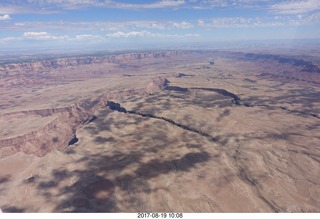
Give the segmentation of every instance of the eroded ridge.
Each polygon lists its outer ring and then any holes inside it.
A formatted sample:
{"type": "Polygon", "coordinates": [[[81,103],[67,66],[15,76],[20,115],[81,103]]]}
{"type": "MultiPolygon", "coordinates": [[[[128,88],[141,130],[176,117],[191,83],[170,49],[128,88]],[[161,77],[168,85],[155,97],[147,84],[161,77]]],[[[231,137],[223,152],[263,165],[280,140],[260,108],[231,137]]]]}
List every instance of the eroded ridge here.
{"type": "Polygon", "coordinates": [[[33,154],[39,156],[43,156],[55,149],[64,150],[70,141],[70,140],[74,138],[75,131],[83,124],[92,118],[94,112],[98,109],[102,99],[92,100],[88,99],[80,102],[69,107],[54,109],[32,110],[5,114],[1,115],[1,119],[17,119],[32,115],[40,118],[45,117],[53,118],[52,120],[42,127],[22,135],[0,140],[0,156],[5,157],[21,151],[27,154],[33,154]]]}
{"type": "Polygon", "coordinates": [[[161,92],[167,84],[168,80],[164,78],[158,77],[152,80],[146,87],[126,90],[113,91],[102,94],[95,98],[89,98],[76,102],[70,106],[50,109],[40,109],[20,111],[7,113],[0,115],[0,120],[19,120],[32,116],[39,119],[44,118],[48,118],[48,122],[43,126],[31,131],[28,131],[24,134],[7,138],[0,139],[0,156],[1,158],[9,156],[18,152],[23,152],[27,154],[32,154],[41,157],[56,149],[62,151],[66,149],[70,145],[75,144],[76,134],[76,130],[93,119],[96,111],[105,106],[105,102],[109,99],[114,99],[136,95],[143,96],[150,95],[156,92],[161,92]]]}
{"type": "Polygon", "coordinates": [[[235,94],[224,89],[212,88],[203,88],[199,87],[193,88],[188,88],[176,86],[166,86],[166,88],[165,89],[170,91],[185,92],[201,90],[214,92],[222,95],[227,97],[231,97],[233,99],[233,103],[238,106],[251,107],[261,107],[272,110],[277,109],[291,113],[298,115],[309,116],[314,117],[312,118],[320,119],[320,116],[314,113],[308,113],[303,111],[295,110],[291,110],[286,107],[280,106],[275,106],[263,104],[259,104],[251,103],[247,101],[241,101],[240,97],[235,94]]]}

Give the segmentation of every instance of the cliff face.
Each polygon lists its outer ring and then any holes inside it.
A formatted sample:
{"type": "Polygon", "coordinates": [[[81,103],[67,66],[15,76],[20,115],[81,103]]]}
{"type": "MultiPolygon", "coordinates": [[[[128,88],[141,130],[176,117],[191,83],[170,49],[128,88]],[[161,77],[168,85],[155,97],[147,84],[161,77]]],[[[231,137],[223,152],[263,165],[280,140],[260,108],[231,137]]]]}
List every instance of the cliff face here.
{"type": "Polygon", "coordinates": [[[254,63],[256,65],[263,68],[264,70],[258,73],[258,76],[274,80],[280,80],[284,82],[317,84],[320,84],[320,66],[312,62],[297,58],[286,56],[269,54],[257,53],[233,52],[222,52],[217,55],[229,58],[242,61],[254,63]]]}
{"type": "Polygon", "coordinates": [[[18,152],[22,152],[27,154],[31,154],[42,157],[55,149],[62,150],[66,149],[73,138],[74,140],[76,131],[81,125],[91,121],[96,111],[107,104],[107,100],[117,99],[121,97],[136,95],[148,95],[163,90],[169,80],[162,78],[156,78],[145,88],[117,91],[107,93],[93,99],[85,99],[71,106],[52,109],[44,109],[14,112],[1,115],[1,119],[9,120],[14,118],[17,119],[29,116],[37,116],[42,117],[55,116],[53,120],[44,126],[40,127],[36,131],[31,131],[23,135],[18,136],[6,139],[0,139],[0,158],[9,156],[18,152]]]}
{"type": "Polygon", "coordinates": [[[158,92],[163,91],[168,84],[170,82],[167,79],[159,77],[160,78],[153,79],[153,81],[149,83],[145,89],[145,91],[147,94],[151,94],[155,92],[158,92]]]}
{"type": "Polygon", "coordinates": [[[43,156],[45,155],[54,149],[62,150],[66,148],[70,140],[79,126],[91,118],[95,110],[99,108],[103,103],[102,98],[95,100],[84,100],[72,106],[62,108],[24,111],[15,113],[10,113],[0,116],[4,119],[17,118],[32,115],[44,117],[55,115],[55,119],[41,128],[40,126],[37,130],[29,132],[23,135],[7,139],[0,140],[0,158],[8,156],[17,152],[23,152],[27,154],[33,154],[37,156],[43,156]]]}
{"type": "Polygon", "coordinates": [[[92,56],[76,57],[64,58],[52,59],[37,61],[17,63],[7,64],[0,66],[0,71],[6,72],[13,71],[21,71],[28,72],[41,71],[59,68],[63,67],[85,65],[93,64],[110,63],[121,63],[136,60],[151,58],[164,58],[170,56],[174,56],[184,54],[187,52],[185,51],[180,51],[176,50],[174,51],[151,52],[149,53],[135,53],[123,54],[107,56],[92,56]]]}
{"type": "Polygon", "coordinates": [[[312,73],[319,73],[320,75],[320,68],[319,66],[314,64],[311,62],[300,59],[291,58],[283,57],[278,55],[262,54],[247,53],[244,56],[245,59],[251,61],[275,61],[282,64],[288,64],[297,67],[302,71],[312,73]]]}
{"type": "Polygon", "coordinates": [[[18,63],[15,63],[0,65],[0,74],[2,70],[4,73],[12,71],[31,72],[48,70],[71,66],[88,65],[92,64],[111,63],[124,63],[136,60],[139,60],[151,58],[164,58],[172,56],[176,56],[184,54],[198,54],[200,55],[204,53],[209,54],[214,54],[219,56],[223,56],[235,58],[247,61],[260,62],[276,62],[282,64],[288,64],[300,69],[302,71],[312,73],[320,73],[320,66],[308,61],[278,55],[266,54],[254,53],[232,52],[218,52],[210,51],[212,52],[197,51],[173,50],[171,51],[150,52],[140,53],[134,53],[113,55],[99,56],[90,56],[74,57],[51,59],[18,63]]]}

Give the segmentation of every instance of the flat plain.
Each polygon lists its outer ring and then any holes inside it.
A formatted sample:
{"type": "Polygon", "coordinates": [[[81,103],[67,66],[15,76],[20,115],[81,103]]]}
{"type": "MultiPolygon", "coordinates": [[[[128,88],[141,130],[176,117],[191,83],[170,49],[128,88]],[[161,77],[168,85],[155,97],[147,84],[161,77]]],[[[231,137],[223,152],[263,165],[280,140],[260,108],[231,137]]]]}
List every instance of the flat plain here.
{"type": "Polygon", "coordinates": [[[0,208],[5,212],[320,212],[320,87],[320,70],[317,64],[318,57],[313,56],[312,62],[302,61],[298,56],[263,55],[258,51],[243,52],[195,51],[173,51],[169,52],[139,52],[129,55],[116,55],[114,59],[106,61],[93,57],[82,57],[81,60],[91,60],[83,64],[72,62],[71,58],[62,59],[65,63],[60,65],[36,63],[32,66],[19,64],[2,64],[0,84],[0,208]]]}

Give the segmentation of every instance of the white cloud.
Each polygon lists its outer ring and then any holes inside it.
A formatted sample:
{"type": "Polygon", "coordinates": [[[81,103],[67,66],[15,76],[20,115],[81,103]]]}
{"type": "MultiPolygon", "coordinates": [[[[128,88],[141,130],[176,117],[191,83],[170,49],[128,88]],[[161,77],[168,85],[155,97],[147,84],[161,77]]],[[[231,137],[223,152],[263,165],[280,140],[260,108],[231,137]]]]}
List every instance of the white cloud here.
{"type": "Polygon", "coordinates": [[[105,35],[110,38],[122,38],[137,37],[156,38],[162,39],[165,38],[173,38],[177,39],[184,38],[198,37],[201,35],[197,34],[169,34],[153,33],[146,31],[139,31],[123,32],[119,31],[114,33],[105,35]]]}
{"type": "Polygon", "coordinates": [[[183,0],[161,0],[151,3],[137,4],[139,3],[123,3],[111,0],[19,0],[15,0],[11,4],[7,4],[2,7],[0,2],[0,14],[1,12],[1,8],[5,7],[6,11],[14,12],[19,13],[27,11],[31,11],[34,13],[44,13],[41,11],[45,10],[49,11],[56,10],[57,8],[61,9],[74,10],[83,8],[94,7],[115,8],[132,10],[139,9],[148,9],[171,8],[177,8],[183,6],[186,2],[183,0]],[[33,10],[35,9],[42,9],[40,10],[33,10]],[[19,2],[22,1],[23,3],[19,2]]]}
{"type": "Polygon", "coordinates": [[[243,28],[248,27],[267,26],[267,24],[262,22],[260,18],[253,18],[233,17],[226,17],[228,18],[223,17],[221,18],[216,18],[205,21],[201,20],[198,24],[199,26],[207,28],[243,28]]]}
{"type": "Polygon", "coordinates": [[[146,3],[126,3],[120,2],[117,0],[13,0],[4,3],[0,1],[0,14],[37,13],[44,14],[61,12],[62,9],[71,10],[77,10],[77,9],[93,7],[98,8],[115,8],[127,10],[136,10],[170,8],[175,9],[179,8],[206,9],[223,8],[227,7],[234,8],[251,8],[268,9],[274,13],[285,14],[293,14],[310,12],[314,10],[320,9],[320,0],[291,0],[287,1],[281,0],[282,1],[272,0],[196,0],[198,1],[190,0],[159,0],[146,3]]]}
{"type": "Polygon", "coordinates": [[[216,18],[205,20],[198,20],[198,26],[204,28],[208,29],[219,28],[246,28],[265,27],[288,26],[295,26],[308,25],[313,24],[320,23],[320,12],[308,15],[284,15],[280,16],[280,15],[275,16],[263,17],[248,18],[242,17],[224,17],[216,18]]]}
{"type": "Polygon", "coordinates": [[[194,27],[192,24],[184,21],[180,23],[178,23],[174,22],[173,25],[175,27],[179,29],[189,29],[194,27]]]}
{"type": "Polygon", "coordinates": [[[298,0],[294,1],[290,1],[274,4],[270,7],[271,12],[279,14],[301,14],[311,12],[320,9],[320,1],[318,0],[302,0],[296,1],[298,0]]]}
{"type": "Polygon", "coordinates": [[[202,20],[197,24],[200,26],[208,28],[234,28],[254,26],[258,26],[258,24],[261,24],[261,19],[259,18],[253,18],[235,17],[222,17],[218,18],[214,18],[207,21],[202,20]]]}
{"type": "Polygon", "coordinates": [[[114,33],[105,35],[108,37],[114,38],[125,37],[126,37],[126,33],[122,32],[123,31],[119,31],[114,33]]]}
{"type": "Polygon", "coordinates": [[[11,25],[2,27],[3,30],[13,30],[25,32],[38,32],[42,31],[55,32],[63,32],[67,33],[76,32],[83,32],[87,34],[90,31],[96,32],[99,31],[107,31],[105,32],[115,31],[113,32],[119,31],[126,32],[133,31],[150,30],[148,31],[157,30],[162,30],[185,29],[189,29],[195,27],[191,22],[163,21],[141,20],[136,21],[132,20],[130,21],[117,22],[101,21],[91,21],[85,22],[81,21],[75,22],[53,21],[43,22],[39,21],[25,22],[18,22],[11,25]]]}
{"type": "Polygon", "coordinates": [[[137,31],[125,32],[119,31],[111,34],[107,34],[107,37],[114,38],[120,38],[137,37],[154,37],[159,35],[157,34],[156,34],[146,31],[137,31]]]}
{"type": "Polygon", "coordinates": [[[15,23],[9,27],[1,27],[7,29],[27,32],[38,31],[47,31],[51,30],[60,31],[62,30],[67,32],[78,31],[121,31],[125,31],[147,29],[153,30],[156,29],[160,30],[171,29],[173,28],[172,21],[163,21],[141,20],[136,21],[132,20],[130,21],[117,22],[101,21],[92,21],[84,22],[80,21],[76,22],[52,21],[46,22],[37,21],[27,22],[19,22],[15,23]]]}
{"type": "Polygon", "coordinates": [[[205,23],[205,21],[201,19],[199,19],[198,22],[197,22],[199,26],[203,26],[205,23]]]}
{"type": "Polygon", "coordinates": [[[227,0],[205,0],[207,1],[203,1],[212,7],[226,7],[231,3],[227,0]]]}
{"type": "Polygon", "coordinates": [[[12,20],[11,19],[11,18],[9,14],[4,14],[6,15],[0,16],[0,21],[12,20]]]}
{"type": "Polygon", "coordinates": [[[54,35],[50,33],[46,32],[25,32],[23,35],[23,39],[28,40],[50,40],[57,41],[61,40],[80,41],[95,41],[102,40],[106,39],[106,38],[99,35],[85,34],[78,34],[73,36],[63,35],[54,35]]]}
{"type": "Polygon", "coordinates": [[[81,34],[80,35],[76,35],[75,38],[77,40],[103,40],[104,38],[99,35],[82,34],[81,34]]]}
{"type": "Polygon", "coordinates": [[[320,12],[316,13],[314,13],[310,15],[306,16],[301,16],[301,17],[298,15],[300,17],[301,21],[302,21],[306,24],[311,24],[320,23],[320,12]]]}
{"type": "Polygon", "coordinates": [[[17,37],[3,37],[5,38],[0,38],[0,44],[11,42],[20,40],[23,38],[17,37]]]}
{"type": "Polygon", "coordinates": [[[176,38],[193,38],[200,37],[200,34],[184,34],[180,35],[174,35],[178,37],[176,38]]]}
{"type": "Polygon", "coordinates": [[[16,4],[13,0],[12,3],[2,4],[4,3],[0,2],[0,14],[24,14],[28,13],[43,14],[48,14],[57,13],[57,11],[55,10],[50,10],[43,8],[39,8],[39,5],[35,5],[27,4],[25,2],[21,4],[20,5],[18,1],[16,4]]]}
{"type": "Polygon", "coordinates": [[[273,1],[278,1],[276,0],[196,0],[198,1],[189,0],[188,8],[189,7],[198,10],[220,8],[228,8],[226,7],[233,8],[264,8],[266,4],[268,4],[273,1]]]}
{"type": "Polygon", "coordinates": [[[186,1],[182,0],[162,0],[154,3],[144,4],[134,4],[122,3],[118,3],[111,1],[105,5],[108,7],[114,8],[131,9],[150,9],[169,8],[176,8],[184,5],[186,1]]]}
{"type": "Polygon", "coordinates": [[[68,36],[64,35],[63,36],[53,35],[47,32],[25,32],[23,35],[23,36],[25,39],[36,40],[61,40],[68,39],[68,36]]]}
{"type": "Polygon", "coordinates": [[[14,26],[25,26],[25,23],[21,22],[20,23],[18,22],[19,23],[14,23],[14,26]]]}
{"type": "Polygon", "coordinates": [[[152,29],[156,29],[163,30],[168,28],[168,26],[167,22],[155,21],[133,21],[131,22],[126,22],[128,25],[128,27],[137,28],[141,28],[146,29],[144,28],[152,29]]]}
{"type": "Polygon", "coordinates": [[[99,7],[103,6],[104,2],[105,1],[93,0],[28,0],[26,1],[34,7],[41,7],[50,8],[55,7],[72,10],[74,9],[78,9],[88,7],[99,7]]]}

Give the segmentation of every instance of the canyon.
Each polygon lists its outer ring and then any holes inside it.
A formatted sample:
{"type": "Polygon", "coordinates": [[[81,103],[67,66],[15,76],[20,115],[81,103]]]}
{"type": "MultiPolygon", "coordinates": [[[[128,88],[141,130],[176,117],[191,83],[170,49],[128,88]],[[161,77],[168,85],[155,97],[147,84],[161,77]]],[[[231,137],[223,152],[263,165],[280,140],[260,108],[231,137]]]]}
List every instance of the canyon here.
{"type": "Polygon", "coordinates": [[[149,211],[180,212],[320,212],[320,174],[320,137],[319,133],[320,105],[320,69],[317,63],[286,55],[276,55],[250,51],[180,50],[137,52],[33,60],[0,64],[0,208],[5,212],[141,212],[149,211]]]}

